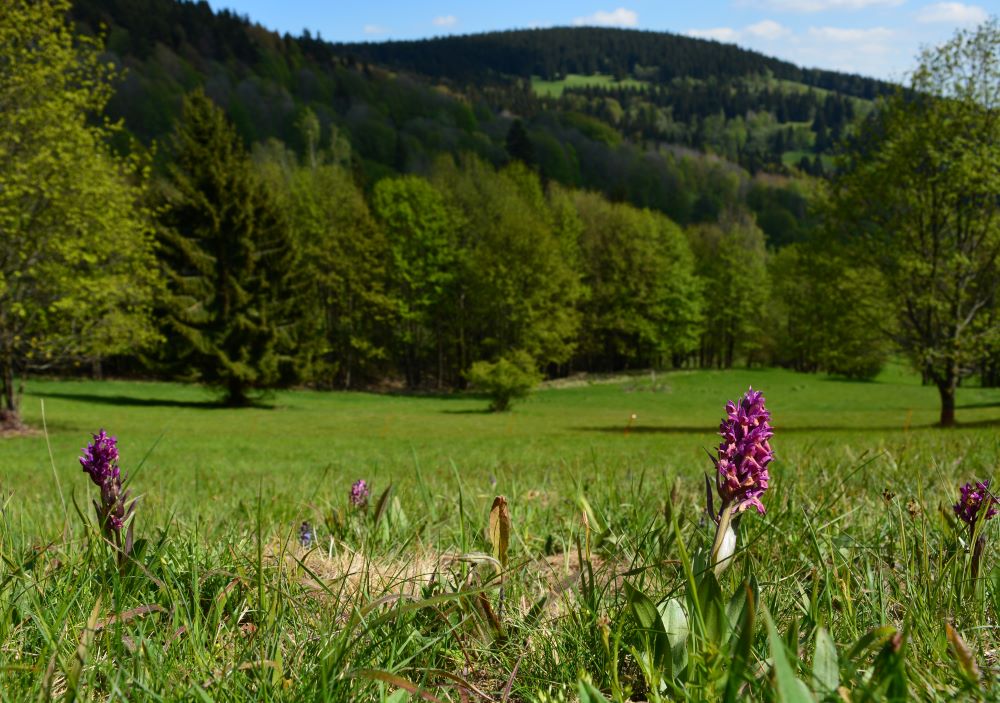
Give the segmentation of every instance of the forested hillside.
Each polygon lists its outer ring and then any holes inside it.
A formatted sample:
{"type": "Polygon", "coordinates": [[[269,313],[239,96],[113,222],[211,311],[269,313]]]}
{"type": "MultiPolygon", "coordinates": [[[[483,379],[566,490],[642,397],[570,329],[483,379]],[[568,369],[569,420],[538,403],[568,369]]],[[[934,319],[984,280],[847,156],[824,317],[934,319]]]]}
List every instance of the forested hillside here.
{"type": "Polygon", "coordinates": [[[128,70],[107,108],[113,117],[123,117],[129,130],[147,143],[167,136],[179,113],[181,95],[199,84],[225,109],[248,144],[276,138],[300,152],[306,147],[298,125],[306,109],[315,113],[320,125],[319,147],[337,149],[340,159],[368,186],[389,173],[425,172],[437,155],[471,153],[499,167],[508,160],[511,126],[522,119],[528,151],[518,155],[538,168],[541,176],[569,186],[600,190],[612,198],[661,211],[680,224],[710,222],[734,207],[751,209],[773,245],[802,240],[812,225],[805,206],[808,186],[783,179],[755,178],[755,174],[821,174],[830,168],[833,145],[870,106],[868,99],[891,88],[874,80],[822,71],[809,71],[732,46],[664,34],[583,28],[500,33],[425,41],[362,45],[332,45],[310,36],[284,37],[227,12],[213,13],[207,4],[166,0],[80,0],[72,6],[75,19],[86,32],[106,31],[108,53],[128,70]],[[613,81],[566,88],[557,99],[532,88],[531,74],[551,78],[596,70],[634,78],[629,83],[613,81]]]}
{"type": "MultiPolygon", "coordinates": [[[[869,79],[799,68],[733,47],[663,34],[589,29],[523,31],[385,45],[332,45],[312,36],[286,37],[207,4],[157,0],[49,0],[38,6],[21,1],[12,21],[0,106],[14,106],[0,132],[0,178],[23,185],[0,191],[0,213],[11,222],[10,251],[47,239],[49,260],[26,253],[0,260],[1,310],[24,311],[0,324],[2,386],[8,415],[16,416],[15,375],[37,369],[147,374],[209,382],[232,403],[247,403],[258,390],[302,382],[321,387],[462,388],[469,382],[529,382],[539,371],[554,377],[581,371],[778,364],[802,371],[871,378],[894,350],[907,351],[928,379],[952,390],[962,375],[997,382],[996,291],[985,283],[956,289],[924,275],[926,258],[950,257],[931,273],[968,266],[975,281],[992,282],[997,256],[975,246],[952,256],[940,246],[902,265],[899,247],[870,248],[915,228],[885,221],[880,198],[906,199],[924,183],[899,183],[906,166],[860,172],[882,154],[885,125],[921,126],[926,118],[888,118],[937,105],[869,79]],[[84,271],[61,237],[85,249],[123,236],[152,265],[114,274],[129,295],[87,308],[68,304],[106,290],[103,263],[84,271]],[[105,202],[71,179],[52,184],[49,142],[62,140],[117,193],[115,211],[80,228],[81,203],[105,202]],[[957,358],[935,290],[959,290],[952,311],[970,305],[976,339],[957,358]],[[27,15],[73,25],[44,35],[59,51],[45,52],[27,15]],[[23,212],[50,212],[55,229],[23,212]]],[[[946,137],[960,121],[942,116],[940,129],[917,133],[892,155],[907,166],[934,139],[981,159],[983,150],[946,137]]],[[[971,167],[941,181],[958,202],[988,202],[971,167]]],[[[948,223],[948,210],[920,220],[948,223]]],[[[974,141],[983,130],[973,126],[961,135],[974,141]]],[[[974,221],[960,212],[955,227],[974,221]]],[[[990,242],[986,234],[960,242],[990,242]]]]}

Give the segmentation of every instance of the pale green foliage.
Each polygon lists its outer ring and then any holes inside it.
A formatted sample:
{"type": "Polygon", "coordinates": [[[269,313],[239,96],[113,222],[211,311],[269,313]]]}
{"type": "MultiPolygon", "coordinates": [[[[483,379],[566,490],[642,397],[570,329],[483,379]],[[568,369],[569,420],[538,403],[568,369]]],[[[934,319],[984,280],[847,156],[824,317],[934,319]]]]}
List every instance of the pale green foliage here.
{"type": "Polygon", "coordinates": [[[766,313],[770,305],[771,291],[766,267],[767,255],[764,236],[750,214],[731,214],[718,224],[696,226],[689,231],[689,239],[698,262],[697,269],[704,285],[705,323],[699,352],[703,366],[715,364],[731,367],[739,355],[750,361],[759,357],[766,339],[766,313]]]}
{"type": "Polygon", "coordinates": [[[14,370],[38,368],[141,348],[156,338],[148,317],[156,278],[146,214],[137,204],[142,196],[142,167],[136,160],[117,157],[106,144],[118,128],[95,121],[110,97],[114,67],[100,62],[98,41],[73,35],[64,18],[69,3],[56,0],[33,2],[13,0],[0,13],[0,366],[6,413],[16,414],[12,384],[14,370]]]}
{"type": "Polygon", "coordinates": [[[974,31],[961,31],[947,44],[923,52],[911,83],[916,95],[893,97],[865,126],[841,166],[846,174],[836,184],[832,209],[847,234],[862,235],[863,255],[870,258],[885,276],[898,323],[895,340],[910,354],[917,366],[938,386],[942,401],[942,425],[954,424],[954,392],[959,378],[986,353],[998,330],[985,324],[990,307],[995,305],[1000,281],[1000,63],[1000,24],[994,19],[974,31]]]}
{"type": "Polygon", "coordinates": [[[463,266],[461,306],[457,314],[462,326],[461,336],[469,340],[468,358],[487,358],[521,348],[541,363],[562,363],[571,356],[580,319],[575,305],[582,292],[578,274],[571,268],[575,258],[574,223],[551,212],[537,175],[521,163],[513,163],[499,172],[483,162],[469,158],[457,169],[454,164],[438,163],[434,181],[447,193],[464,216],[459,234],[463,266]]]}
{"type": "Polygon", "coordinates": [[[448,292],[454,280],[457,254],[454,240],[459,214],[446,203],[442,195],[427,181],[414,175],[381,180],[376,186],[372,198],[372,210],[388,241],[389,255],[389,293],[397,321],[397,341],[403,357],[401,362],[411,386],[421,383],[421,359],[434,339],[442,343],[441,331],[445,324],[445,304],[448,292]]]}
{"type": "Polygon", "coordinates": [[[694,263],[690,248],[680,229],[664,215],[622,204],[610,203],[598,194],[578,192],[572,198],[583,226],[580,238],[581,259],[589,295],[583,303],[583,347],[586,354],[596,361],[602,358],[609,369],[647,364],[660,365],[663,356],[686,353],[695,347],[700,319],[700,286],[694,275],[694,263]]]}
{"type": "Polygon", "coordinates": [[[501,412],[509,410],[513,401],[527,397],[530,392],[542,379],[530,354],[522,350],[516,350],[493,362],[479,361],[474,363],[465,374],[472,387],[488,395],[491,399],[490,411],[501,412]]]}

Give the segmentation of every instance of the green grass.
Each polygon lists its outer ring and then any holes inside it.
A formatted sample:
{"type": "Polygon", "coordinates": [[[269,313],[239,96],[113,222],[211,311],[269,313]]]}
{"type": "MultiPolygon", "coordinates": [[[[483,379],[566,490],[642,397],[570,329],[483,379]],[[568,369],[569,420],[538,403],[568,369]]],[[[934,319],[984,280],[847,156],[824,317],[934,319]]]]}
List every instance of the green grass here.
{"type": "Polygon", "coordinates": [[[532,89],[538,96],[560,98],[566,89],[590,87],[613,88],[637,88],[644,89],[649,82],[630,78],[616,80],[613,76],[605,74],[597,74],[588,76],[576,74],[568,74],[565,78],[554,81],[544,80],[537,76],[532,77],[532,89]]]}
{"type": "Polygon", "coordinates": [[[925,699],[996,698],[1000,568],[989,549],[979,582],[969,582],[963,535],[949,519],[959,482],[995,476],[1000,449],[1000,390],[961,388],[957,430],[936,430],[937,393],[893,366],[874,383],[858,383],[775,370],[678,372],[545,388],[507,414],[484,414],[485,399],[466,396],[423,397],[298,391],[276,393],[267,408],[225,409],[199,387],[160,383],[30,380],[24,400],[25,419],[40,427],[43,401],[53,461],[43,435],[0,439],[0,699],[140,700],[404,700],[407,685],[444,700],[459,700],[459,678],[471,699],[575,700],[581,672],[610,699],[622,699],[664,678],[664,697],[722,698],[737,639],[700,627],[704,599],[691,600],[713,532],[703,519],[704,479],[724,403],[752,385],[765,391],[775,427],[773,476],[765,516],[748,515],[742,520],[736,562],[719,580],[726,600],[752,575],[759,585],[758,618],[750,621],[742,694],[770,701],[790,673],[811,686],[816,633],[829,631],[839,653],[839,678],[857,700],[891,700],[902,680],[912,696],[925,699]],[[76,461],[80,449],[100,426],[119,436],[122,461],[141,497],[134,531],[146,544],[130,566],[119,571],[94,526],[88,501],[95,496],[76,461]],[[693,631],[681,644],[689,665],[677,678],[642,670],[647,643],[625,581],[661,607],[678,597],[693,631]],[[508,497],[513,529],[502,607],[485,534],[490,504],[498,493],[508,497]],[[944,633],[947,620],[962,634],[981,670],[982,684],[967,681],[944,633]],[[791,666],[769,677],[774,648],[759,610],[773,616],[791,666]],[[350,511],[345,498],[351,482],[364,476],[373,487],[369,511],[350,511]],[[319,548],[305,551],[294,538],[303,519],[315,526],[319,548]],[[900,648],[887,636],[862,639],[880,625],[906,633],[900,648]],[[497,633],[477,594],[483,593],[504,630],[497,633]],[[379,517],[373,502],[391,483],[394,489],[379,517]]]}
{"type": "MultiPolygon", "coordinates": [[[[816,155],[812,152],[799,150],[786,151],[782,155],[782,162],[788,166],[798,166],[803,156],[807,157],[812,161],[816,155]]],[[[834,158],[826,154],[822,154],[821,160],[825,169],[829,170],[835,166],[835,162],[834,158]]]]}

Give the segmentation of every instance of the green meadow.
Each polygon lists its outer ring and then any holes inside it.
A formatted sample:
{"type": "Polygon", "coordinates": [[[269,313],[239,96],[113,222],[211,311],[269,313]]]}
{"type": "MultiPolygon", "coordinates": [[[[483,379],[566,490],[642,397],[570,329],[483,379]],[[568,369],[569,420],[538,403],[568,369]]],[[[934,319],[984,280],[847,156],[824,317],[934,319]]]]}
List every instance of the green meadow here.
{"type": "Polygon", "coordinates": [[[915,699],[995,698],[1000,569],[989,547],[978,580],[969,579],[968,539],[951,515],[961,482],[994,477],[1000,450],[1000,389],[960,388],[957,430],[937,430],[938,395],[901,367],[891,366],[875,382],[860,383],[771,369],[644,374],[551,383],[505,414],[486,413],[486,398],[459,394],[431,396],[283,391],[246,410],[219,407],[210,392],[196,386],[128,381],[28,381],[23,406],[26,421],[46,432],[0,440],[0,557],[0,701],[50,697],[81,700],[394,700],[717,700],[822,700],[843,689],[847,700],[895,700],[902,689],[915,699]],[[704,515],[705,489],[725,403],[751,386],[765,392],[775,434],[766,515],[744,514],[734,563],[709,588],[702,579],[713,528],[704,515]],[[115,435],[137,504],[134,565],[118,568],[93,522],[90,484],[77,461],[81,449],[100,427],[115,435]],[[511,530],[504,566],[488,537],[489,510],[497,494],[508,500],[511,530]],[[685,613],[688,630],[661,655],[647,613],[685,613]],[[352,482],[362,477],[373,491],[367,509],[351,509],[347,498],[352,482]],[[703,587],[734,603],[713,627],[703,587]],[[303,520],[313,528],[309,546],[298,543],[303,520]],[[738,603],[749,586],[756,611],[738,603]],[[959,634],[964,651],[947,634],[946,623],[959,634]],[[774,665],[777,646],[787,661],[774,665]]]}
{"type": "Polygon", "coordinates": [[[591,87],[602,88],[633,88],[644,89],[649,83],[632,78],[617,80],[613,76],[604,74],[585,75],[575,74],[569,74],[559,80],[545,80],[537,76],[533,77],[531,83],[532,89],[538,96],[560,98],[566,89],[591,87]]]}
{"type": "MultiPolygon", "coordinates": [[[[675,476],[694,482],[707,470],[706,450],[713,450],[724,405],[751,386],[764,390],[776,429],[777,473],[784,474],[821,452],[839,461],[899,447],[989,443],[1000,424],[1000,390],[971,388],[961,390],[959,416],[963,428],[945,434],[932,427],[937,421],[937,391],[892,365],[875,383],[857,383],[778,370],[707,371],[633,375],[600,380],[557,383],[536,393],[510,413],[488,414],[486,399],[462,394],[434,396],[288,391],[274,393],[254,409],[218,407],[209,391],[195,385],[125,381],[30,381],[23,405],[26,420],[35,427],[47,426],[58,486],[44,436],[4,440],[5,488],[16,493],[18,511],[34,516],[52,513],[52,489],[70,492],[84,488],[76,458],[91,434],[102,427],[119,438],[124,469],[144,462],[140,471],[145,503],[186,518],[203,512],[205,500],[222,509],[258,495],[282,496],[281,517],[308,516],[310,500],[336,498],[351,481],[362,478],[379,485],[394,483],[403,491],[416,488],[417,470],[435,493],[447,494],[459,479],[475,490],[485,490],[492,475],[500,492],[568,490],[583,482],[606,486],[606,478],[620,472],[644,472],[658,483],[675,476]]],[[[973,469],[990,473],[988,464],[973,469]]]]}

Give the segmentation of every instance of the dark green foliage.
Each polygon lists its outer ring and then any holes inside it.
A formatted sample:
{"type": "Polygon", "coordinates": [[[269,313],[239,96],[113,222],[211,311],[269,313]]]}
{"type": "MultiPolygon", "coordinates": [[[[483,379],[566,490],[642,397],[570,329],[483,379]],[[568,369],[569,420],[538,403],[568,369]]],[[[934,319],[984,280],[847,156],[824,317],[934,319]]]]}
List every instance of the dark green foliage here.
{"type": "Polygon", "coordinates": [[[227,404],[246,405],[252,391],[294,382],[302,370],[298,339],[306,310],[302,306],[298,251],[288,224],[270,193],[252,171],[248,156],[225,114],[198,90],[185,98],[184,115],[174,137],[174,159],[160,188],[159,253],[168,284],[162,312],[168,364],[222,390],[227,404]]]}
{"type": "Polygon", "coordinates": [[[554,216],[537,175],[518,162],[498,171],[480,161],[469,159],[458,166],[441,161],[435,170],[434,183],[446,194],[462,216],[458,236],[461,273],[454,295],[451,320],[460,368],[477,359],[494,358],[516,349],[526,350],[540,365],[561,364],[571,359],[579,326],[580,274],[573,264],[578,261],[573,223],[554,216]]]}
{"type": "Polygon", "coordinates": [[[506,137],[506,150],[511,159],[522,162],[524,164],[530,166],[535,163],[535,152],[531,141],[522,121],[517,118],[511,125],[506,137]]]}
{"type": "MultiPolygon", "coordinates": [[[[178,117],[182,95],[200,84],[228,114],[246,143],[278,138],[310,158],[330,145],[330,126],[351,144],[355,177],[367,189],[383,177],[427,169],[438,155],[471,153],[497,167],[512,158],[537,167],[544,179],[600,190],[612,199],[662,211],[680,224],[711,221],[731,206],[743,206],[747,189],[721,187],[714,174],[720,167],[692,152],[648,147],[652,144],[678,145],[716,154],[751,171],[786,172],[785,154],[815,150],[810,124],[819,113],[827,125],[844,133],[865,100],[888,89],[880,82],[826,72],[810,72],[733,47],[665,34],[584,28],[507,33],[365,47],[327,44],[316,36],[280,36],[228,11],[213,13],[208,5],[161,0],[79,0],[72,11],[82,27],[95,33],[103,23],[109,27],[111,57],[129,68],[128,77],[110,101],[108,113],[145,141],[165,137],[178,117]],[[648,85],[640,91],[630,83],[568,88],[560,99],[539,98],[529,87],[530,76],[596,72],[634,76],[648,85]],[[385,71],[373,52],[385,52],[385,62],[397,69],[412,59],[419,75],[385,71]],[[320,138],[311,141],[303,135],[302,116],[313,113],[320,138]],[[524,130],[512,127],[507,114],[519,114],[524,130]]],[[[809,228],[793,207],[758,213],[762,227],[780,246],[809,228]]]]}
{"type": "Polygon", "coordinates": [[[448,324],[448,295],[455,281],[457,260],[461,255],[456,245],[458,214],[426,180],[413,176],[380,180],[373,193],[372,208],[386,238],[388,246],[388,270],[389,290],[394,322],[393,347],[397,354],[397,366],[405,372],[408,385],[414,388],[424,382],[424,371],[436,350],[438,360],[437,379],[439,387],[443,382],[444,327],[448,324]]]}
{"type": "Polygon", "coordinates": [[[525,398],[529,393],[542,379],[530,354],[522,350],[515,350],[494,362],[478,361],[464,374],[473,388],[490,396],[490,411],[501,412],[510,410],[513,401],[525,398]]]}
{"type": "Polygon", "coordinates": [[[318,357],[312,369],[311,380],[322,387],[353,387],[376,379],[385,371],[390,340],[385,328],[397,312],[388,292],[387,263],[389,259],[389,247],[382,230],[371,214],[360,190],[342,167],[322,162],[314,167],[295,165],[295,156],[282,150],[277,155],[258,150],[256,164],[266,174],[268,184],[278,195],[281,209],[288,216],[303,254],[300,262],[301,274],[313,284],[309,291],[316,295],[317,314],[314,322],[318,357]]]}
{"type": "Polygon", "coordinates": [[[887,313],[887,293],[881,276],[872,267],[858,265],[829,245],[814,243],[788,246],[769,259],[768,266],[772,283],[774,348],[772,357],[776,363],[806,372],[823,371],[853,379],[871,379],[877,375],[889,357],[890,350],[887,335],[892,326],[892,316],[887,313]]]}
{"type": "MultiPolygon", "coordinates": [[[[161,137],[176,124],[182,94],[199,85],[229,116],[229,126],[218,111],[180,127],[180,151],[157,150],[156,165],[162,174],[160,254],[171,281],[162,311],[169,344],[162,360],[174,370],[227,388],[233,402],[242,402],[249,390],[302,378],[323,388],[405,380],[410,387],[461,388],[471,364],[524,350],[548,374],[684,365],[778,364],[860,378],[873,376],[891,349],[880,333],[907,331],[883,314],[889,292],[905,288],[821,240],[831,239],[814,204],[825,199],[823,175],[851,169],[886,141],[879,129],[915,122],[935,103],[904,92],[880,108],[870,101],[889,87],[876,81],[802,69],[736,48],[667,34],[589,28],[515,32],[359,47],[327,44],[318,37],[278,35],[229,12],[172,0],[79,0],[72,11],[85,32],[107,23],[110,58],[129,67],[128,79],[112,97],[108,113],[145,141],[161,137]],[[831,157],[840,138],[857,138],[858,151],[839,165],[831,157]],[[255,174],[248,168],[244,145],[254,141],[255,174]],[[861,129],[853,122],[883,109],[861,129]]],[[[976,342],[953,375],[974,373],[986,384],[1000,379],[995,300],[989,299],[975,325],[976,342]]],[[[902,158],[869,180],[884,185],[884,173],[903,173],[912,159],[902,158]]],[[[844,229],[847,241],[872,232],[869,221],[844,229]]],[[[919,270],[898,276],[903,285],[924,275],[919,270]]],[[[903,210],[883,207],[883,220],[903,210]]]]}
{"type": "Polygon", "coordinates": [[[333,49],[372,61],[437,77],[446,77],[468,82],[482,80],[483,76],[514,76],[527,79],[536,74],[550,80],[572,74],[614,73],[620,75],[633,75],[638,67],[659,67],[655,77],[665,83],[675,78],[728,78],[769,73],[775,77],[870,99],[891,89],[888,84],[869,78],[813,69],[806,69],[732,45],[659,32],[587,27],[563,28],[507,31],[421,40],[341,45],[333,49]]]}

